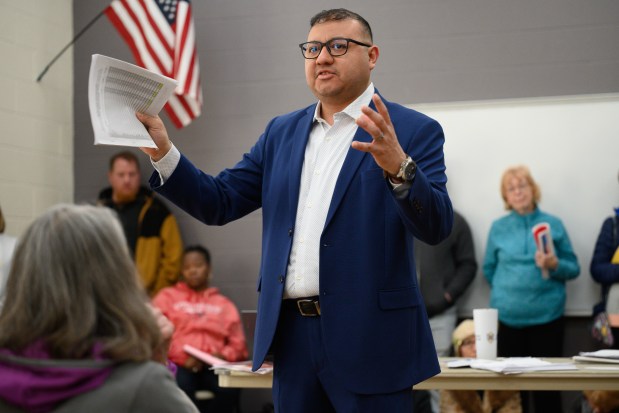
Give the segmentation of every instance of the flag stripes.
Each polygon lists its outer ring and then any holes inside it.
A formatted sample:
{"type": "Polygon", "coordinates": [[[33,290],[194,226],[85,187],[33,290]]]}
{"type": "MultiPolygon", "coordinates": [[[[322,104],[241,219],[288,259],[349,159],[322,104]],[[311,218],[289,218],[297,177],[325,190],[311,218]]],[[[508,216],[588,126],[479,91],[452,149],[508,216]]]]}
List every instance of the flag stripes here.
{"type": "Polygon", "coordinates": [[[195,30],[189,0],[113,0],[105,12],[108,18],[130,48],[138,65],[150,70],[175,79],[179,82],[175,93],[164,108],[174,125],[178,128],[186,126],[201,113],[202,97],[198,58],[195,41],[195,30]]]}

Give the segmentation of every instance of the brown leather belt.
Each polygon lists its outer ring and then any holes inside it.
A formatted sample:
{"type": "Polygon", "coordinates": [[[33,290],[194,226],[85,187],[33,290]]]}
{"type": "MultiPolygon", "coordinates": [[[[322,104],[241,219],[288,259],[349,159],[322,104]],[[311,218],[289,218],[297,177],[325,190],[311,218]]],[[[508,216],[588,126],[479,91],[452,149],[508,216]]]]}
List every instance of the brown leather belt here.
{"type": "Polygon", "coordinates": [[[309,297],[305,298],[285,299],[283,304],[288,307],[294,306],[299,312],[302,316],[311,317],[320,316],[320,306],[319,302],[318,297],[309,297]]]}

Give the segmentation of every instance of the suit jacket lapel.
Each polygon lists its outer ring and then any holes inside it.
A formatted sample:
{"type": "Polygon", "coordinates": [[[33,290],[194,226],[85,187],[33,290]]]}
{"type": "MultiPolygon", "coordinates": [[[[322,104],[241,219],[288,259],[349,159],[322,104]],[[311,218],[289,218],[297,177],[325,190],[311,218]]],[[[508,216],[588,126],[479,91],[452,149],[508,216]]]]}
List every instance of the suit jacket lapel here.
{"type": "MultiPolygon", "coordinates": [[[[346,192],[363,160],[371,154],[350,148],[347,154],[341,170],[338,177],[329,209],[324,229],[326,229],[337,210],[346,192]]],[[[372,138],[364,129],[358,128],[353,138],[355,140],[362,142],[371,142],[372,138]]],[[[376,110],[374,103],[371,101],[369,107],[376,110]]]]}

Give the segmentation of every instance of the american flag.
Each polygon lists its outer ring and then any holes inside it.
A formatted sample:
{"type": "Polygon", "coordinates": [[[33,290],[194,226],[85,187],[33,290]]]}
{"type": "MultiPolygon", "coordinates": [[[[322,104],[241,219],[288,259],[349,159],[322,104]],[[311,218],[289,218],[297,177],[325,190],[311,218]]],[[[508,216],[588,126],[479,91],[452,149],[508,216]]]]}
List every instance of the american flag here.
{"type": "Polygon", "coordinates": [[[179,82],[175,93],[164,107],[176,127],[181,128],[187,125],[201,113],[202,97],[198,58],[195,41],[195,33],[190,2],[186,0],[113,0],[105,13],[130,48],[138,64],[147,69],[175,79],[179,82]]]}

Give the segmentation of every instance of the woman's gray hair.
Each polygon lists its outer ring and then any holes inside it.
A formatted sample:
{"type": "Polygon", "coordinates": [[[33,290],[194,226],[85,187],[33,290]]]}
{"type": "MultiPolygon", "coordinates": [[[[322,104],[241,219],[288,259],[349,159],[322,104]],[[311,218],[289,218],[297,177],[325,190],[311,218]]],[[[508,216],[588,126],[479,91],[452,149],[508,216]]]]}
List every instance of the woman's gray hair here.
{"type": "Polygon", "coordinates": [[[88,358],[96,346],[100,346],[107,357],[121,361],[140,361],[150,359],[162,339],[152,312],[147,306],[148,299],[141,285],[120,224],[114,212],[106,207],[62,204],[51,208],[32,223],[18,243],[6,287],[6,297],[0,317],[0,347],[20,351],[37,342],[42,342],[53,358],[88,358]]]}

